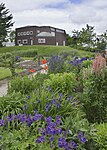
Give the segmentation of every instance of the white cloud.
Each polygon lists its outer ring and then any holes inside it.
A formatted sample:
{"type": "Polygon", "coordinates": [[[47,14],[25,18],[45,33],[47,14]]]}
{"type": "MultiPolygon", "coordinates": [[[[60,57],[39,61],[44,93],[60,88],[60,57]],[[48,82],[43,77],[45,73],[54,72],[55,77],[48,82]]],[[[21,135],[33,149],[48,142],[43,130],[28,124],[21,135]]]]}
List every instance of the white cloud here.
{"type": "Polygon", "coordinates": [[[92,26],[95,26],[96,32],[99,33],[105,32],[107,29],[107,0],[97,0],[81,0],[81,2],[77,3],[73,3],[74,0],[28,0],[3,0],[3,1],[6,5],[7,9],[8,7],[11,13],[12,13],[14,18],[12,19],[15,21],[14,28],[22,26],[31,25],[37,25],[39,26],[44,25],[48,25],[64,29],[68,32],[67,33],[71,34],[71,31],[75,29],[78,30],[82,29],[81,28],[86,26],[86,24],[88,24],[92,26]]]}

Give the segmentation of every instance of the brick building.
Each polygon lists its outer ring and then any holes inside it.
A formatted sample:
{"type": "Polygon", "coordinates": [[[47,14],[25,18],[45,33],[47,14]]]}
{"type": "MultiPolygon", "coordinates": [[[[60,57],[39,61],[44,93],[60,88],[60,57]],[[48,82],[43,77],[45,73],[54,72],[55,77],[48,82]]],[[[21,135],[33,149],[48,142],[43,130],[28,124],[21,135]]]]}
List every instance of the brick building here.
{"type": "Polygon", "coordinates": [[[65,46],[66,44],[66,34],[65,30],[60,29],[49,26],[26,26],[24,27],[16,28],[16,34],[15,45],[60,45],[65,46]]]}

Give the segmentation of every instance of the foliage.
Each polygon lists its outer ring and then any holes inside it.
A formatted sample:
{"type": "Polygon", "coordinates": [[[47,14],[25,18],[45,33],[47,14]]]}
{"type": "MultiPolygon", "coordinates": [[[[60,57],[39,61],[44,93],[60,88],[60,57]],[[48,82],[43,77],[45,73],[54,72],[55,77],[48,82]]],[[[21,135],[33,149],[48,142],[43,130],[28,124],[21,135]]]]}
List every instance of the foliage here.
{"type": "Polygon", "coordinates": [[[4,52],[1,56],[0,54],[0,66],[2,67],[9,68],[11,72],[12,76],[14,76],[15,72],[15,63],[17,60],[15,56],[11,53],[7,53],[9,52],[5,53],[4,52]]]}
{"type": "Polygon", "coordinates": [[[94,75],[88,76],[87,79],[84,80],[84,90],[83,95],[84,97],[82,101],[84,107],[85,113],[86,111],[86,116],[90,123],[91,122],[106,122],[107,120],[107,100],[106,102],[107,96],[106,88],[107,82],[107,72],[105,76],[106,77],[101,76],[97,77],[94,75]]]}
{"type": "Polygon", "coordinates": [[[59,73],[64,72],[64,59],[60,56],[52,56],[49,60],[49,66],[48,64],[49,68],[49,73],[59,73]]]}
{"type": "Polygon", "coordinates": [[[90,60],[84,61],[83,62],[83,67],[85,68],[92,67],[92,60],[88,59],[90,60]]]}
{"type": "Polygon", "coordinates": [[[5,116],[10,116],[8,115],[15,113],[13,114],[17,114],[20,113],[22,109],[24,104],[26,103],[26,99],[24,95],[23,97],[21,93],[12,93],[10,94],[9,94],[3,97],[0,97],[0,116],[4,117],[5,116]]]}
{"type": "Polygon", "coordinates": [[[15,34],[16,34],[15,30],[11,30],[13,31],[10,31],[9,35],[8,39],[9,37],[10,42],[15,42],[15,34]]]}
{"type": "Polygon", "coordinates": [[[39,75],[35,75],[37,76],[31,79],[27,76],[21,77],[23,76],[17,76],[12,79],[9,84],[9,88],[8,91],[9,93],[14,92],[21,92],[23,94],[29,94],[30,93],[41,86],[43,84],[43,80],[47,78],[47,76],[46,75],[42,75],[38,74],[39,75]]]}
{"type": "Polygon", "coordinates": [[[103,150],[107,149],[107,123],[101,123],[103,124],[99,123],[101,124],[96,124],[97,134],[97,135],[94,139],[98,146],[98,148],[99,150],[103,150]]]}
{"type": "Polygon", "coordinates": [[[78,83],[77,82],[76,77],[74,73],[68,73],[64,72],[66,73],[57,73],[56,75],[52,74],[49,75],[49,79],[45,80],[44,82],[44,86],[47,87],[51,87],[53,91],[54,90],[58,90],[59,92],[68,94],[73,92],[74,90],[75,92],[75,89],[78,83]]]}
{"type": "Polygon", "coordinates": [[[12,19],[12,17],[13,19],[12,14],[9,14],[9,10],[7,9],[6,8],[4,3],[1,3],[0,6],[0,47],[3,46],[3,42],[5,42],[7,34],[9,31],[11,26],[13,26],[12,19]]]}

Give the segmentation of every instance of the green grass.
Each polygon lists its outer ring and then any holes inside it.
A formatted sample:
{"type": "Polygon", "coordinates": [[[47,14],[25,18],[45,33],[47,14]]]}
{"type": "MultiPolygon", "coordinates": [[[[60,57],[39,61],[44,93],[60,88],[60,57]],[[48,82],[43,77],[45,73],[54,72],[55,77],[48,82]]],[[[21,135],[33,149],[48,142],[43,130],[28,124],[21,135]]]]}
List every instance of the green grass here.
{"type": "Polygon", "coordinates": [[[7,68],[0,67],[0,80],[4,79],[11,76],[11,73],[9,69],[7,68]]]}
{"type": "MultiPolygon", "coordinates": [[[[40,46],[41,45],[37,46],[39,45],[34,45],[32,46],[18,46],[8,47],[4,47],[0,48],[0,53],[11,52],[15,52],[26,51],[33,50],[37,51],[38,55],[44,55],[42,56],[46,55],[44,56],[49,55],[53,55],[57,54],[61,52],[70,51],[74,50],[75,51],[74,49],[68,46],[42,46],[44,45],[40,46]]],[[[87,54],[87,55],[92,54],[92,52],[88,52],[80,50],[78,50],[78,53],[82,55],[87,54]]]]}

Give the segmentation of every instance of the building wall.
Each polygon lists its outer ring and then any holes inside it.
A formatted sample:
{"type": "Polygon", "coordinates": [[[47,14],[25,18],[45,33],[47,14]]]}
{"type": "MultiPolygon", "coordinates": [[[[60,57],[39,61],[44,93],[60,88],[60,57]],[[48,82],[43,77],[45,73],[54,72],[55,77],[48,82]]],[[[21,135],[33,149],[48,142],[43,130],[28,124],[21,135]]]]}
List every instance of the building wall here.
{"type": "Polygon", "coordinates": [[[53,27],[47,26],[40,26],[42,27],[34,26],[25,26],[27,27],[17,28],[16,31],[16,36],[15,45],[66,45],[64,44],[66,41],[66,35],[65,30],[59,29],[53,27]]]}

